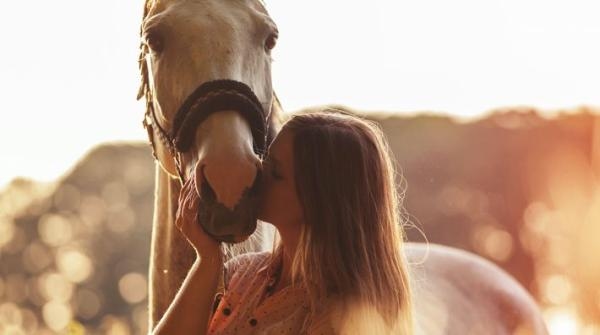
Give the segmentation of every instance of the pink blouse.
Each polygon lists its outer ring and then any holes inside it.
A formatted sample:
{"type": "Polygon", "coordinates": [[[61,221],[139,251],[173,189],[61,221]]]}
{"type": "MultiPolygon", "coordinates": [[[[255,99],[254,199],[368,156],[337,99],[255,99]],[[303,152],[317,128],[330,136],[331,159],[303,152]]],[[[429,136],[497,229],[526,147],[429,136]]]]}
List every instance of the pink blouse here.
{"type": "Polygon", "coordinates": [[[318,334],[328,335],[335,333],[329,321],[325,318],[320,317],[316,320],[311,320],[309,302],[305,288],[298,284],[288,286],[270,295],[266,295],[267,285],[272,284],[274,269],[271,265],[271,252],[262,252],[260,253],[246,253],[235,258],[225,264],[225,292],[221,299],[211,320],[209,328],[209,334],[318,334]]]}

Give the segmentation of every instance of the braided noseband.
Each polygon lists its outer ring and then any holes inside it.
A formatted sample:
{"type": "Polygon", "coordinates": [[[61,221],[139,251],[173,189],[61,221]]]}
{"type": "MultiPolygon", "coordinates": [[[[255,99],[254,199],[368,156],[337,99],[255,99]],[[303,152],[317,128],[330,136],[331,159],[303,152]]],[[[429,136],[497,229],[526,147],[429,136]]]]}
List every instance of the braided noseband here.
{"type": "Polygon", "coordinates": [[[179,177],[183,183],[184,177],[180,163],[177,158],[178,154],[188,151],[193,143],[197,126],[215,112],[227,110],[234,110],[240,113],[249,124],[253,137],[253,148],[256,154],[262,157],[266,151],[269,117],[264,111],[260,102],[249,86],[243,83],[231,80],[217,80],[207,82],[199,86],[183,103],[176,114],[171,131],[167,131],[158,123],[153,107],[148,106],[143,124],[146,129],[156,159],[156,145],[154,139],[155,134],[169,149],[177,166],[179,177]]]}
{"type": "Polygon", "coordinates": [[[261,155],[265,152],[267,129],[267,117],[264,112],[261,104],[256,96],[248,86],[243,83],[231,80],[218,80],[205,83],[200,86],[188,97],[179,110],[175,117],[171,134],[176,148],[179,152],[188,151],[193,141],[196,127],[213,113],[218,111],[231,110],[237,111],[246,119],[250,126],[254,141],[254,150],[256,154],[261,155]]]}

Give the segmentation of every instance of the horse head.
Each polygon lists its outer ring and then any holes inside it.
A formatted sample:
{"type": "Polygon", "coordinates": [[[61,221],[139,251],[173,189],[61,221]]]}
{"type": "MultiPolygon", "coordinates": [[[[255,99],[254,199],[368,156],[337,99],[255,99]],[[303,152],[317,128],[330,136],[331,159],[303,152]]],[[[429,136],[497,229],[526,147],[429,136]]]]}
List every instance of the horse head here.
{"type": "Polygon", "coordinates": [[[277,103],[271,84],[271,53],[277,38],[277,29],[260,0],[146,0],[141,31],[142,37],[140,63],[142,82],[138,98],[145,97],[147,109],[144,121],[156,159],[165,172],[182,180],[196,178],[196,190],[200,196],[199,221],[207,233],[221,241],[236,242],[245,240],[256,228],[255,205],[261,172],[261,157],[274,133],[272,122],[277,103]]]}

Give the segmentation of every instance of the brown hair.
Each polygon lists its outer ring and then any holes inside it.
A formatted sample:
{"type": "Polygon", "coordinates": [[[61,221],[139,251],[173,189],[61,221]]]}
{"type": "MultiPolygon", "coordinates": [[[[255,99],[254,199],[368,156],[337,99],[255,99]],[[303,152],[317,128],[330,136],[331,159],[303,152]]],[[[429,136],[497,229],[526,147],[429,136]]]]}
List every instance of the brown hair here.
{"type": "Polygon", "coordinates": [[[412,333],[412,312],[408,271],[402,251],[403,237],[401,207],[401,199],[396,189],[394,164],[386,141],[381,131],[374,123],[338,110],[327,109],[321,112],[295,114],[283,127],[292,131],[294,138],[293,148],[294,154],[295,182],[305,220],[292,266],[293,276],[307,287],[314,312],[323,301],[333,298],[347,309],[349,305],[360,306],[376,312],[385,323],[386,329],[408,334],[412,333]]]}

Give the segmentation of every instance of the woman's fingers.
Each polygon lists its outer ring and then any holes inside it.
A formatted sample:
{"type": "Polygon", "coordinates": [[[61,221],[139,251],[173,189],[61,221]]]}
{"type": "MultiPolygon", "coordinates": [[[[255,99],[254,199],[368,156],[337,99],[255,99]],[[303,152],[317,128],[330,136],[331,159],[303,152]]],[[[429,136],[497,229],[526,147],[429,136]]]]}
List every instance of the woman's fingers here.
{"type": "Polygon", "coordinates": [[[194,180],[190,179],[184,183],[179,196],[179,204],[176,215],[175,224],[176,226],[194,248],[199,255],[221,255],[220,243],[206,234],[198,223],[199,197],[197,193],[194,180]]]}
{"type": "Polygon", "coordinates": [[[187,181],[186,181],[181,190],[179,197],[179,205],[177,210],[175,223],[178,229],[180,230],[186,225],[190,223],[196,219],[196,212],[199,206],[198,201],[199,199],[195,189],[195,184],[193,178],[187,181]]]}

